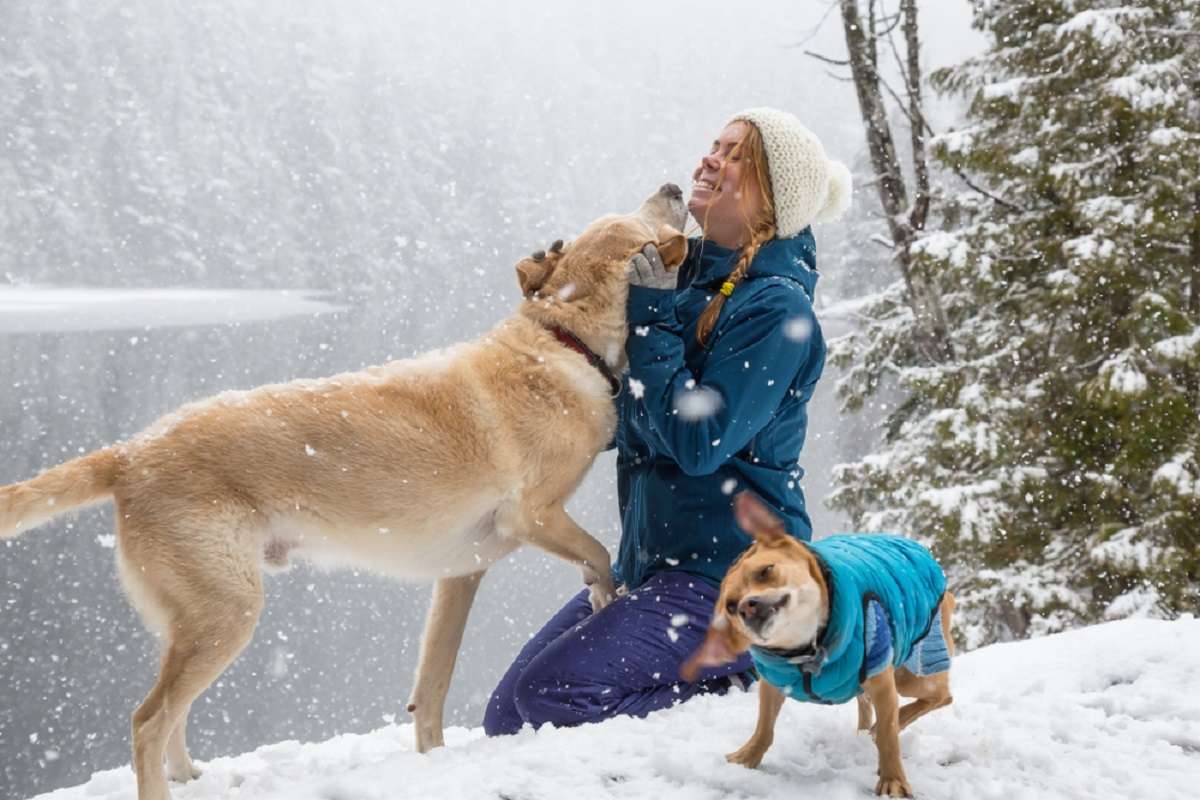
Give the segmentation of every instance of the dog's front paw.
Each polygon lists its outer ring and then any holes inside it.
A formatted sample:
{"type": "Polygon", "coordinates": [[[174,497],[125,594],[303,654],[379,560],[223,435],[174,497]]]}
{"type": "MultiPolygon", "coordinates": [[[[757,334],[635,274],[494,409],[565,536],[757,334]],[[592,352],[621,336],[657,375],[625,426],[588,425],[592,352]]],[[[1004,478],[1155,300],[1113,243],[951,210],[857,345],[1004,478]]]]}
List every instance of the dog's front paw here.
{"type": "Polygon", "coordinates": [[[589,597],[593,612],[594,614],[598,612],[608,605],[615,599],[616,591],[611,582],[607,581],[597,581],[589,586],[589,597]]]}
{"type": "Polygon", "coordinates": [[[418,753],[424,754],[434,749],[439,748],[444,746],[444,741],[443,732],[439,729],[423,729],[419,723],[416,727],[416,749],[418,753]]]}
{"type": "Polygon", "coordinates": [[[909,798],[913,796],[912,790],[906,779],[903,775],[895,776],[881,775],[877,783],[875,791],[878,796],[901,797],[909,798]]]}
{"type": "Polygon", "coordinates": [[[737,751],[726,755],[727,762],[734,764],[738,764],[750,769],[758,768],[769,746],[764,746],[752,741],[747,743],[737,751]]]}

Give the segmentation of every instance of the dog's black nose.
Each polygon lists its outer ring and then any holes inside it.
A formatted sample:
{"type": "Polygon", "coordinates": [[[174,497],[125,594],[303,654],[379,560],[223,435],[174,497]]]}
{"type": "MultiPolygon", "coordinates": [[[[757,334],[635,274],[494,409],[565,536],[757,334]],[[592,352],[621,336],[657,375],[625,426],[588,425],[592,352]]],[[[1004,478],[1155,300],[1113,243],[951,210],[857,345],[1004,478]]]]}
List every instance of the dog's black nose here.
{"type": "Polygon", "coordinates": [[[744,598],[739,605],[738,613],[747,624],[753,622],[760,623],[771,617],[776,610],[776,605],[756,596],[744,598]]]}
{"type": "Polygon", "coordinates": [[[659,193],[674,199],[681,199],[683,195],[681,188],[677,185],[673,183],[667,183],[660,187],[659,193]]]}

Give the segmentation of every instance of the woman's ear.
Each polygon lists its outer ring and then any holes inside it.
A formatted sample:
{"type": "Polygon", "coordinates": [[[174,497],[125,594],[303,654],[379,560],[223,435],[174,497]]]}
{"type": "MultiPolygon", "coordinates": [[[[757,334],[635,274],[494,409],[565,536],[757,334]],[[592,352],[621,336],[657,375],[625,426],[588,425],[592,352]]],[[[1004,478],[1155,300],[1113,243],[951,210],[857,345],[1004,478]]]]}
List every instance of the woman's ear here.
{"type": "Polygon", "coordinates": [[[736,660],[740,652],[748,648],[744,645],[739,646],[738,638],[734,632],[729,620],[722,610],[717,610],[701,645],[680,668],[679,676],[685,681],[694,682],[703,668],[722,666],[736,660]]]}
{"type": "Polygon", "coordinates": [[[562,255],[563,244],[562,240],[557,240],[551,245],[549,253],[540,250],[521,260],[515,266],[518,276],[518,280],[522,293],[527,296],[539,290],[550,277],[562,255]]]}
{"type": "Polygon", "coordinates": [[[672,268],[678,267],[686,257],[687,251],[687,239],[682,233],[671,226],[664,224],[658,229],[658,240],[656,245],[665,266],[672,268]]]}

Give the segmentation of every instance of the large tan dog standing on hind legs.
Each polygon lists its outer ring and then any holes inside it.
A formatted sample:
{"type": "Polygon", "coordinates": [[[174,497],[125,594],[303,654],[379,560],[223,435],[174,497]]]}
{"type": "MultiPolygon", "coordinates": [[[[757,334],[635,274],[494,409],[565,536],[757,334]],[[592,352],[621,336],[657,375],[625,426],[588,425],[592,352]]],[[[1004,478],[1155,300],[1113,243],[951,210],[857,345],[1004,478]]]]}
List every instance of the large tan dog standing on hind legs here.
{"type": "Polygon", "coordinates": [[[870,730],[878,751],[876,794],[907,797],[913,795],[900,757],[899,732],[918,718],[952,702],[948,677],[953,646],[950,630],[954,601],[939,565],[922,545],[902,537],[874,534],[837,535],[805,544],[787,534],[782,521],[753,495],[744,491],[734,499],[736,522],[756,540],[726,572],[705,641],[680,670],[685,680],[694,680],[702,667],[724,665],[749,649],[759,676],[759,717],[752,737],[726,760],[752,768],[757,767],[773,742],[775,724],[786,698],[828,704],[858,700],[858,730],[870,730]],[[900,708],[899,696],[916,698],[900,708]]]}
{"type": "Polygon", "coordinates": [[[623,370],[629,259],[649,242],[657,243],[666,264],[677,268],[687,249],[681,230],[686,214],[680,189],[668,183],[633,214],[601,218],[564,249],[561,242],[516,264],[525,301],[484,338],[437,353],[316,381],[301,381],[226,394],[184,407],[127,441],[57,466],[24,483],[0,487],[0,538],[11,537],[71,508],[111,498],[116,505],[118,570],[128,597],[163,644],[159,678],[132,718],[133,760],[140,800],[167,800],[167,778],[185,781],[198,775],[186,751],[185,732],[189,707],[249,642],[263,604],[262,567],[286,565],[289,552],[408,578],[436,579],[409,709],[415,718],[418,751],[443,745],[443,704],[470,607],[485,569],[525,542],[580,566],[595,608],[611,599],[610,557],[604,547],[571,519],[563,507],[615,430],[616,372],[623,370]]]}

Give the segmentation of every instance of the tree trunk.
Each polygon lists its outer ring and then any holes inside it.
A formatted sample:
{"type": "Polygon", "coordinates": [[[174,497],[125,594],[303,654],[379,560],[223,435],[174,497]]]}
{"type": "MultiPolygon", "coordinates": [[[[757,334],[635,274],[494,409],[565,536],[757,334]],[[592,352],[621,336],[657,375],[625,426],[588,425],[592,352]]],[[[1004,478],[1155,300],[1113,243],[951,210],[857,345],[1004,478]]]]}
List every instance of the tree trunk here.
{"type": "MultiPolygon", "coordinates": [[[[1200,325],[1200,186],[1194,190],[1192,223],[1189,237],[1190,251],[1190,284],[1187,309],[1192,325],[1200,325]]],[[[1200,366],[1189,365],[1185,374],[1186,386],[1192,404],[1193,411],[1200,411],[1200,366]]]]}
{"type": "Polygon", "coordinates": [[[924,140],[924,121],[921,106],[918,32],[915,0],[904,0],[902,8],[908,54],[905,79],[908,89],[912,126],[914,169],[917,185],[917,201],[909,208],[908,193],[887,115],[877,67],[877,44],[874,32],[874,4],[870,8],[870,31],[865,29],[855,0],[840,0],[850,64],[881,204],[884,210],[894,248],[894,255],[906,287],[906,299],[917,322],[918,348],[931,363],[943,363],[954,357],[947,322],[937,292],[925,269],[914,270],[912,247],[918,232],[923,229],[929,208],[929,175],[924,140]]]}

